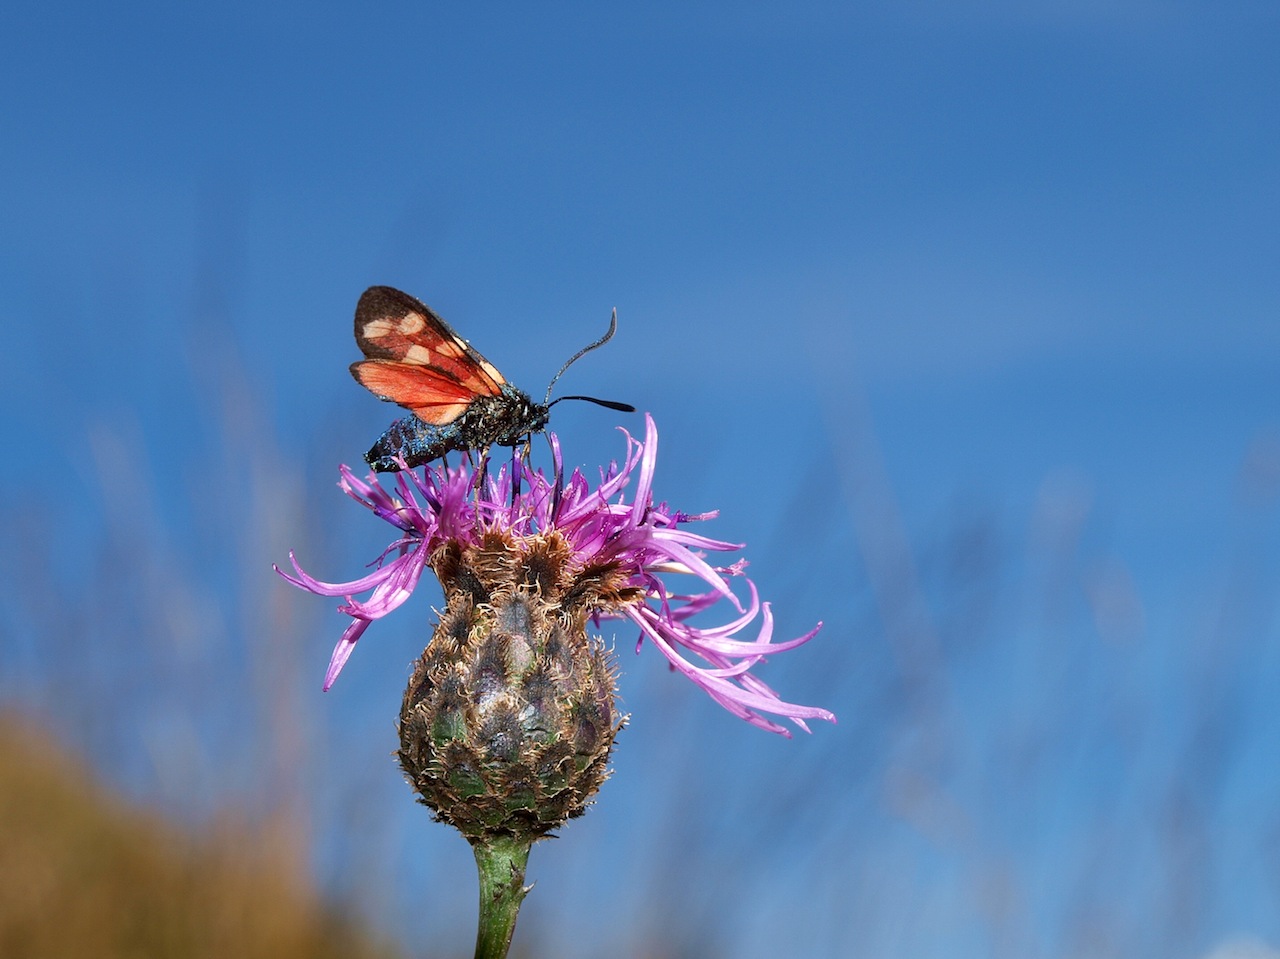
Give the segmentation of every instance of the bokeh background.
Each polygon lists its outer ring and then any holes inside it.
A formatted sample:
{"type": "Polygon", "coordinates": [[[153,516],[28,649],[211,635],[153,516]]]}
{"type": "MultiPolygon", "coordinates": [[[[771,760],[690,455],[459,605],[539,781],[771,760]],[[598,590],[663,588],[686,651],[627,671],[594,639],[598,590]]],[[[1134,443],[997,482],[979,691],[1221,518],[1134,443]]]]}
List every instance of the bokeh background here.
{"type": "MultiPolygon", "coordinates": [[[[430,303],[531,394],[618,309],[620,334],[567,373],[560,390],[626,400],[654,413],[662,436],[657,493],[685,511],[722,510],[708,534],[746,542],[752,573],[788,635],[825,621],[820,638],[762,671],[784,697],[835,709],[841,721],[787,741],[739,723],[617,631],[628,726],[596,809],[535,850],[514,954],[525,956],[1272,957],[1280,956],[1280,634],[1280,13],[1272,3],[1112,2],[649,3],[641,6],[231,3],[16,5],[0,34],[0,570],[0,704],[6,714],[0,936],[6,955],[57,955],[127,940],[136,955],[202,955],[238,935],[274,954],[468,955],[474,934],[474,873],[467,844],[414,805],[391,757],[400,691],[431,620],[431,590],[370,631],[330,694],[319,683],[344,618],[270,573],[291,548],[321,579],[353,579],[386,537],[335,488],[338,462],[354,463],[393,415],[347,376],[355,299],[371,283],[395,284],[430,303]],[[190,933],[148,887],[192,891],[190,933]]],[[[571,403],[554,418],[571,463],[605,463],[641,420],[571,403]]]]}

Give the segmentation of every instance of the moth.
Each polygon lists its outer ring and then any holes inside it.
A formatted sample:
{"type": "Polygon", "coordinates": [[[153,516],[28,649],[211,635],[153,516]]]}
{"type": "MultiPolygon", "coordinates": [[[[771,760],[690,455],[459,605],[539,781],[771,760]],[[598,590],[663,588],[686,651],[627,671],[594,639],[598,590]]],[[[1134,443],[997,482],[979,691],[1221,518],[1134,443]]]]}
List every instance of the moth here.
{"type": "Polygon", "coordinates": [[[409,469],[438,459],[451,451],[486,451],[492,445],[516,447],[547,427],[550,407],[563,400],[585,400],[620,412],[635,412],[631,405],[584,396],[550,397],[552,387],[573,362],[612,339],[618,325],[615,310],[607,333],[572,356],[552,379],[542,404],[507,382],[499,371],[429,307],[407,294],[391,287],[373,286],[360,297],[355,314],[355,340],[366,358],[349,366],[354,378],[381,399],[399,404],[414,415],[395,421],[364,456],[374,471],[387,472],[401,470],[400,458],[409,469]]]}

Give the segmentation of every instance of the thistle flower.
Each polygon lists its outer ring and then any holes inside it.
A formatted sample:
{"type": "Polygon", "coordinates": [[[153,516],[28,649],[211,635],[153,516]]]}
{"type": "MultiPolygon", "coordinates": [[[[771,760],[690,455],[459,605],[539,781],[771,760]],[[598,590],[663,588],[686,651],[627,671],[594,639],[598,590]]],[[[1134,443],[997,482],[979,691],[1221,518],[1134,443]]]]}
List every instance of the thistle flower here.
{"type": "Polygon", "coordinates": [[[290,553],[294,574],[276,570],[292,584],[320,595],[344,597],[339,610],[352,618],[332,655],[323,688],[331,687],[368,625],[402,605],[429,566],[443,585],[445,606],[406,688],[400,715],[400,764],[423,803],[465,835],[472,845],[480,875],[480,918],[476,957],[490,959],[506,956],[525,887],[522,882],[531,844],[585,810],[603,782],[614,738],[625,720],[617,711],[615,669],[601,640],[588,638],[586,626],[610,618],[630,620],[639,630],[638,650],[647,638],[681,672],[728,710],[760,728],[789,736],[789,731],[764,714],[785,717],[807,732],[806,718],[835,719],[827,710],[787,703],[750,671],[768,655],[794,648],[810,640],[820,627],[787,642],[773,642],[773,616],[743,572],[745,561],[712,567],[705,555],[736,550],[741,546],[700,536],[685,527],[717,514],[686,515],[652,499],[658,434],[649,416],[643,443],[629,436],[622,466],[612,463],[593,487],[578,469],[564,483],[559,443],[551,434],[554,473],[550,478],[517,459],[480,483],[469,466],[399,470],[391,494],[372,477],[364,483],[343,465],[339,486],[397,531],[395,539],[374,562],[374,572],[348,583],[324,583],[305,573],[290,553]],[[734,610],[720,626],[693,625],[725,603],[734,610]],[[745,581],[746,605],[729,586],[733,579],[745,581]],[[697,584],[688,592],[673,584],[690,578],[697,584]],[[736,638],[753,626],[754,639],[736,638]]]}
{"type": "Polygon", "coordinates": [[[400,533],[375,561],[372,573],[348,583],[323,583],[304,572],[290,552],[295,576],[276,569],[290,583],[317,594],[346,598],[338,609],[352,620],[335,647],[323,685],[329,690],[369,624],[398,608],[414,590],[426,565],[449,576],[450,557],[480,550],[497,536],[514,542],[553,544],[567,574],[583,579],[571,596],[575,613],[592,619],[626,618],[639,627],[638,652],[646,638],[683,674],[729,711],[759,728],[790,737],[790,731],[762,714],[784,717],[808,732],[804,719],[836,719],[829,710],[785,702],[750,670],[769,655],[796,648],[815,636],[822,623],[798,638],[775,643],[770,603],[760,601],[754,583],[744,575],[745,559],[726,566],[710,566],[704,554],[740,550],[742,545],[706,538],[682,527],[717,517],[718,511],[690,515],[653,502],[652,490],[657,454],[657,430],[648,414],[643,443],[626,434],[628,450],[621,466],[613,462],[594,488],[578,469],[560,489],[555,478],[563,474],[558,439],[550,433],[555,471],[551,478],[519,461],[488,478],[477,490],[470,466],[397,472],[393,496],[372,475],[365,483],[342,465],[340,488],[400,533]],[[727,603],[736,614],[718,626],[695,626],[691,620],[727,603]],[[729,586],[731,578],[743,581],[749,597],[745,607],[729,586]],[[681,591],[670,580],[692,576],[695,592],[681,591]],[[756,636],[748,641],[736,638],[759,619],[756,636]],[[638,481],[629,503],[624,492],[634,478],[638,481]],[[371,590],[368,600],[352,598],[371,590]]]}

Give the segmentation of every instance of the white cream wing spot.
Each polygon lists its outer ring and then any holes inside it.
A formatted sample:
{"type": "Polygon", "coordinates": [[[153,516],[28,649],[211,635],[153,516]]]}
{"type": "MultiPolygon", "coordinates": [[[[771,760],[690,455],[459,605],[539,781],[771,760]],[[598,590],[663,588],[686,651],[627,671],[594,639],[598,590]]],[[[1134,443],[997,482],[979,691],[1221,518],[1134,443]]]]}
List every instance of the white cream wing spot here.
{"type": "Polygon", "coordinates": [[[437,347],[437,352],[448,358],[457,359],[463,355],[464,351],[456,341],[450,340],[443,340],[437,347]]]}
{"type": "Polygon", "coordinates": [[[482,360],[480,364],[485,373],[493,379],[496,383],[501,384],[505,382],[504,378],[498,370],[490,363],[486,360],[482,360]]]}
{"type": "Polygon", "coordinates": [[[411,312],[402,318],[398,324],[398,331],[402,334],[408,336],[418,333],[424,328],[426,324],[425,319],[422,315],[415,312],[411,312]]]}
{"type": "Polygon", "coordinates": [[[387,336],[396,330],[398,324],[394,323],[388,319],[376,319],[365,324],[361,332],[366,339],[379,339],[387,336]]]}
{"type": "Polygon", "coordinates": [[[431,365],[432,359],[432,352],[427,348],[418,344],[414,344],[405,352],[403,361],[408,363],[426,366],[431,365]]]}

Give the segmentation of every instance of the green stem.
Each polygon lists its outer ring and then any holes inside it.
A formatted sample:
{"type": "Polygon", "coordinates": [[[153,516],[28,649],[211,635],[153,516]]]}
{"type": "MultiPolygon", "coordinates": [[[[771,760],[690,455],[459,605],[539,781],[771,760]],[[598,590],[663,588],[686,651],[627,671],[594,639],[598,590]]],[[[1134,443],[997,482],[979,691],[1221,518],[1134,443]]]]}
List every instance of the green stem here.
{"type": "Polygon", "coordinates": [[[511,943],[520,906],[528,890],[524,885],[525,870],[531,845],[530,841],[504,836],[474,841],[473,848],[478,868],[480,892],[479,920],[475,959],[505,959],[511,943]]]}

